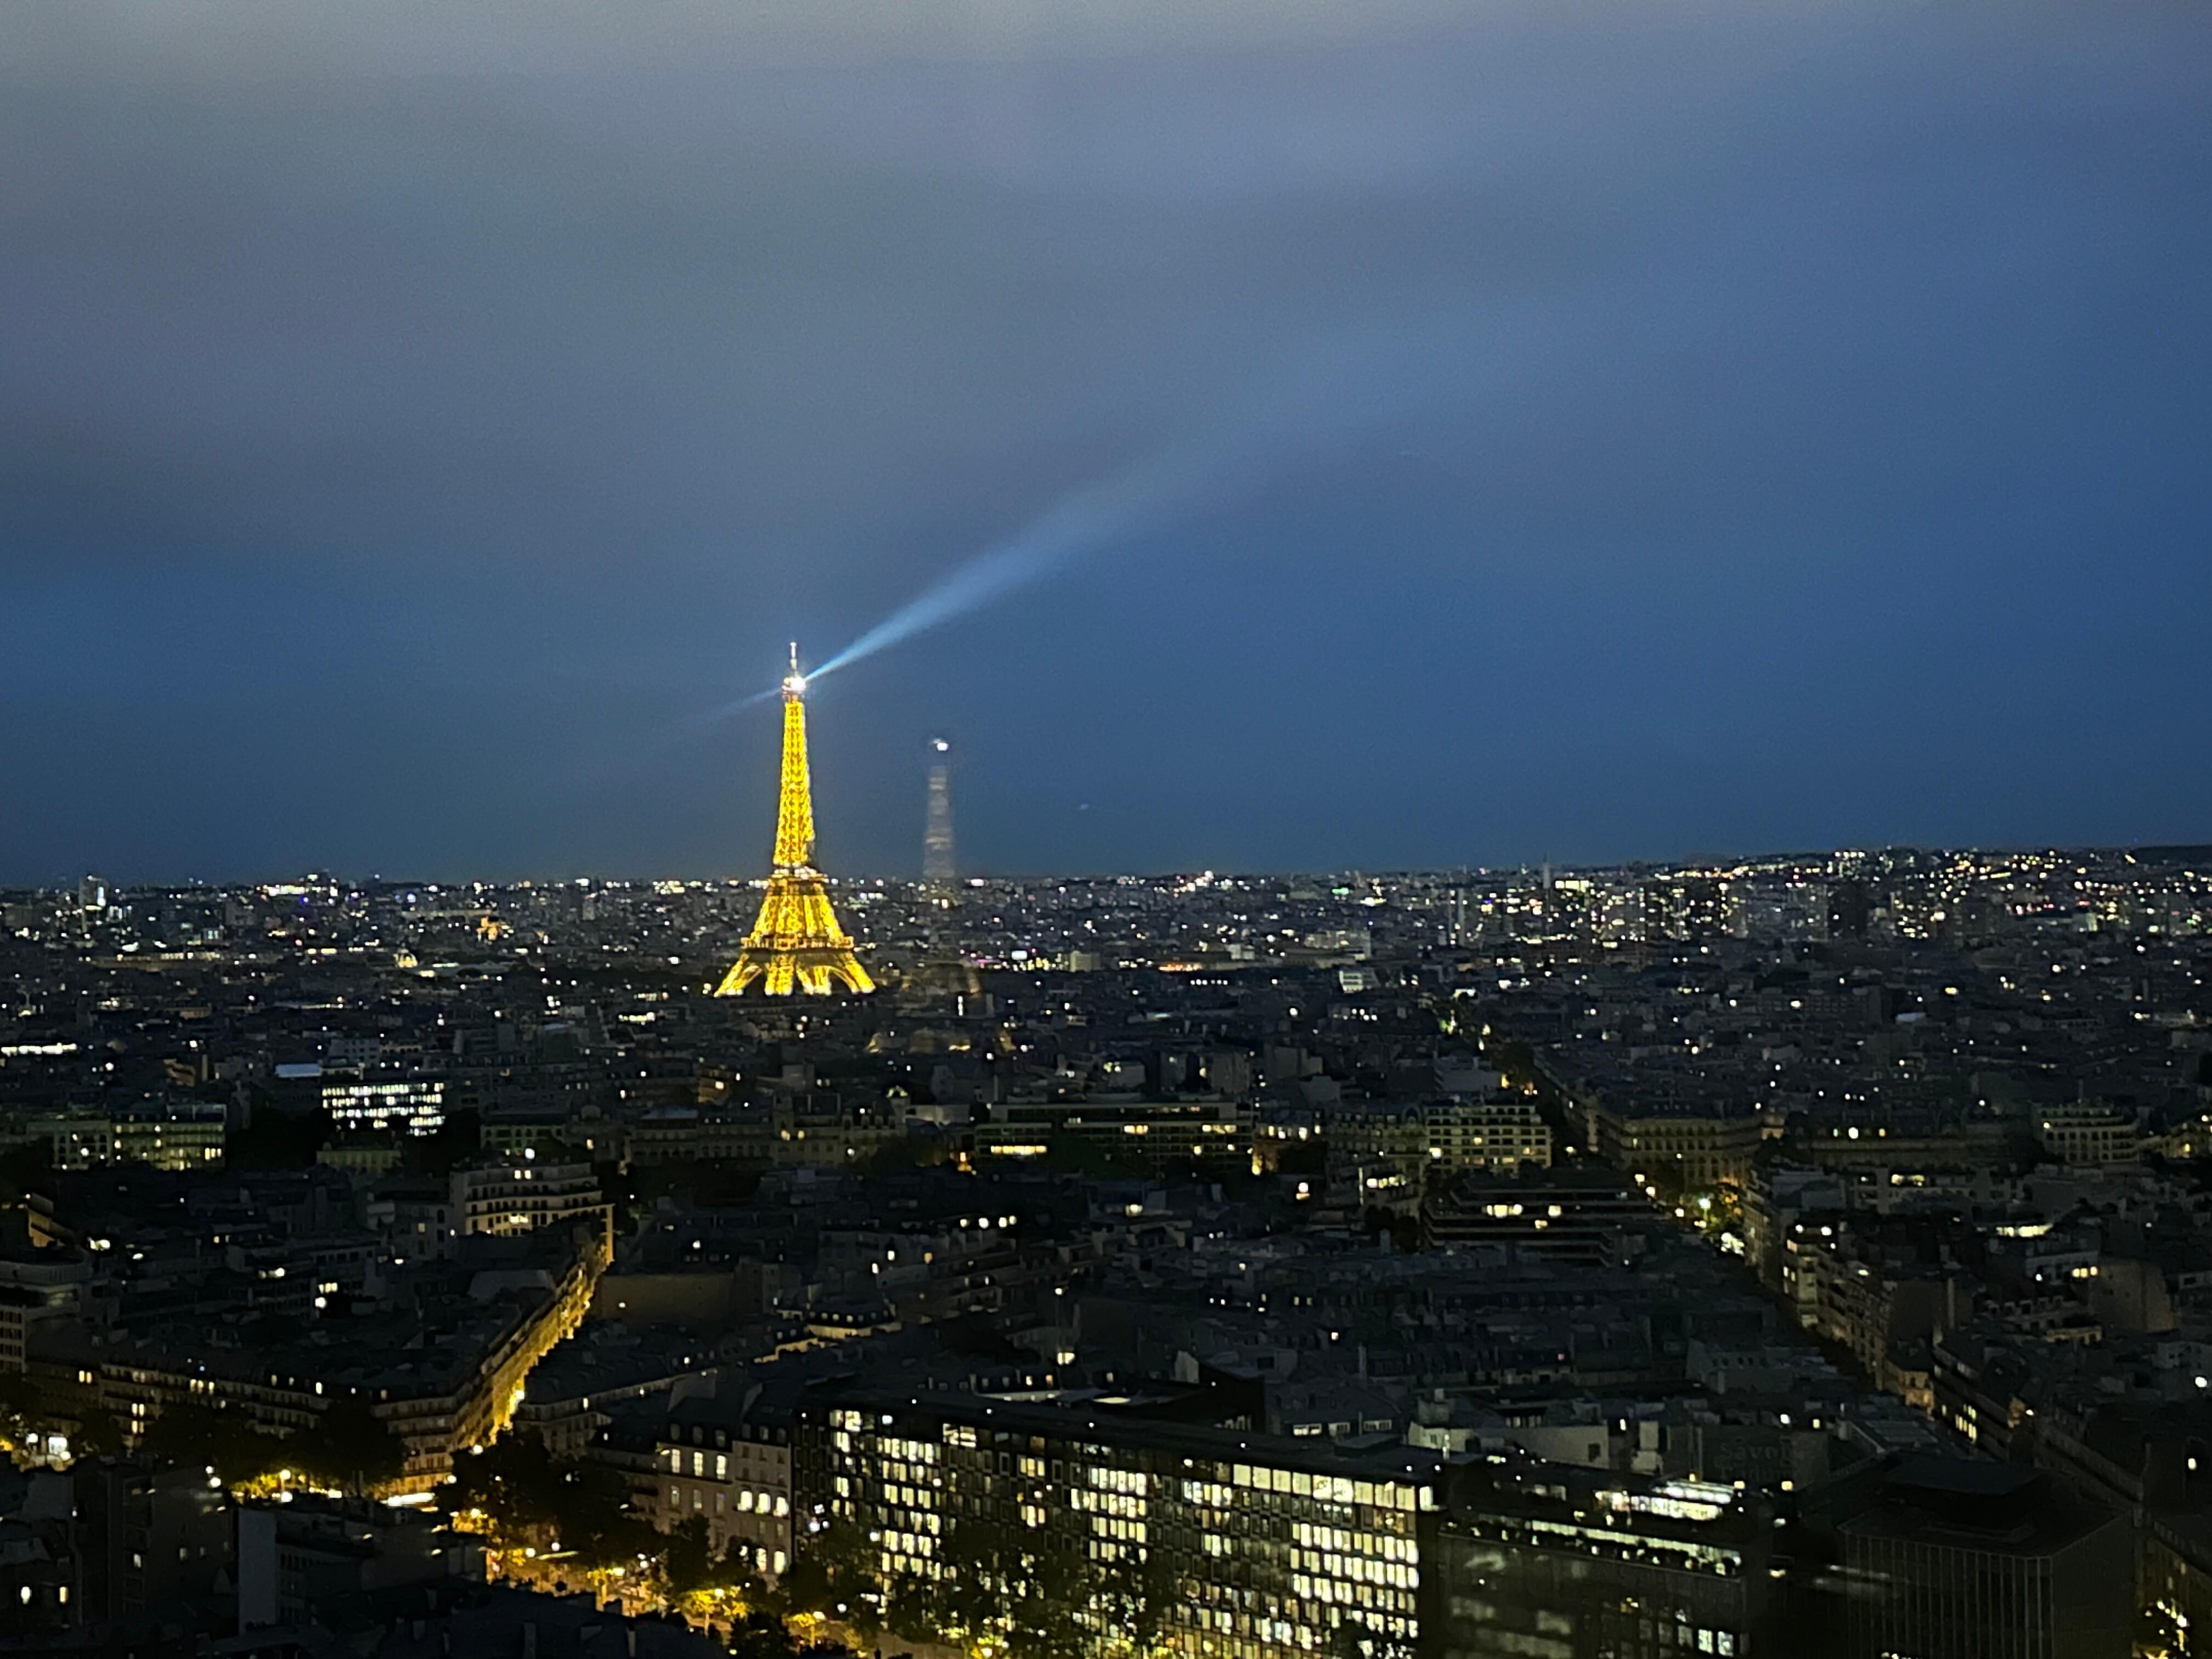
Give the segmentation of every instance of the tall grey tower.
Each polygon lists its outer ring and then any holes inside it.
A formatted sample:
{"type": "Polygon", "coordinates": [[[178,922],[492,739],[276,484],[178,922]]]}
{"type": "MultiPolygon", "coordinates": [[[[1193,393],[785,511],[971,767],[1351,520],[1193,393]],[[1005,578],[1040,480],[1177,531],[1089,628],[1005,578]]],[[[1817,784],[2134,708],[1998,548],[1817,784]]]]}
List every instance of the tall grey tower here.
{"type": "Polygon", "coordinates": [[[922,879],[927,886],[951,888],[957,879],[953,819],[950,789],[949,740],[938,736],[930,740],[933,760],[928,775],[922,879]]]}
{"type": "Polygon", "coordinates": [[[923,863],[924,951],[902,988],[921,1006],[932,1006],[949,998],[951,1010],[963,1017],[970,1011],[966,1000],[981,993],[980,975],[962,951],[950,775],[950,741],[941,736],[931,738],[923,863]]]}

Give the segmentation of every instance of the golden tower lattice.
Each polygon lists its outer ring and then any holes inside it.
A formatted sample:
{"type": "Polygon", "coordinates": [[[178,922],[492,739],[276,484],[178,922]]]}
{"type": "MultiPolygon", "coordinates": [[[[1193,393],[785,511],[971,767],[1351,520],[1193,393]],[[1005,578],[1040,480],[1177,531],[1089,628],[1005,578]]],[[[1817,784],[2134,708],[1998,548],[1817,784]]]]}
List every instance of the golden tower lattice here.
{"type": "Polygon", "coordinates": [[[766,995],[829,994],[835,981],[860,994],[876,988],[835,916],[822,874],[813,865],[814,834],[804,708],[805,678],[799,672],[795,643],[792,647],[791,672],[782,684],[783,726],[779,806],[773,869],[756,926],[715,992],[717,995],[736,995],[757,983],[766,995]]]}

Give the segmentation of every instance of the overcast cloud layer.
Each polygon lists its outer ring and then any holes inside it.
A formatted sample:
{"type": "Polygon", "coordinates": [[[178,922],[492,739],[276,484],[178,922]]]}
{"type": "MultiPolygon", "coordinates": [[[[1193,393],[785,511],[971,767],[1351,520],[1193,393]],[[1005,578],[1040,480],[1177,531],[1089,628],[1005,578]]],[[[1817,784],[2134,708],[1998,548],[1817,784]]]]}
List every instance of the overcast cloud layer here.
{"type": "Polygon", "coordinates": [[[0,882],[267,875],[310,866],[411,875],[754,873],[773,816],[773,709],[700,719],[774,679],[787,638],[821,661],[982,550],[1122,479],[1173,477],[1176,489],[1001,599],[831,676],[813,708],[823,858],[834,870],[905,872],[919,862],[923,737],[956,736],[964,860],[995,872],[1486,864],[1874,842],[2212,840],[2212,13],[2200,4],[1518,4],[789,0],[626,5],[70,3],[0,13],[0,882]]]}

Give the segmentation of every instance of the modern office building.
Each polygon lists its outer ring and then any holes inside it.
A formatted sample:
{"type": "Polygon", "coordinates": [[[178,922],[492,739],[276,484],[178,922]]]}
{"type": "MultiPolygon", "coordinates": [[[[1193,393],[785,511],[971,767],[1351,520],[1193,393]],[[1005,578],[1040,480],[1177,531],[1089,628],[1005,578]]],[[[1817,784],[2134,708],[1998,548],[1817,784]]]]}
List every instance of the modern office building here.
{"type": "Polygon", "coordinates": [[[992,1108],[990,1120],[975,1126],[975,1152],[987,1164],[1008,1164],[1073,1151],[1087,1151],[1110,1163],[1127,1162],[1161,1175],[1185,1175],[1209,1163],[1249,1159],[1253,1141],[1253,1109],[1246,1102],[1217,1097],[1149,1100],[1141,1094],[1097,1093],[1073,1099],[1012,1101],[992,1108]]]}
{"type": "Polygon", "coordinates": [[[221,1103],[191,1102],[149,1104],[118,1114],[114,1129],[116,1156],[119,1160],[142,1162],[173,1173],[222,1164],[226,1149],[227,1111],[221,1103]]]}
{"type": "Polygon", "coordinates": [[[410,1136],[428,1136],[446,1121],[446,1080],[419,1077],[369,1079],[356,1076],[326,1077],[320,1085],[321,1103],[339,1133],[386,1130],[410,1136]]]}
{"type": "MultiPolygon", "coordinates": [[[[1064,1619],[1099,1642],[1138,1629],[1168,1651],[1197,1659],[1287,1659],[1325,1652],[1411,1653],[1420,1644],[1422,1581],[1434,1531],[1441,1462],[1434,1454],[1393,1443],[1371,1450],[1166,1421],[1108,1406],[1073,1409],[962,1395],[852,1396],[802,1408],[794,1457],[797,1496],[810,1529],[842,1521],[869,1539],[888,1606],[927,1605],[949,1588],[980,1583],[993,1591],[991,1617],[1064,1619]]],[[[970,1642],[991,1633],[959,1612],[939,1616],[936,1634],[970,1642]]]]}
{"type": "Polygon", "coordinates": [[[1775,1517],[1765,1501],[1727,1486],[1688,1480],[1639,1480],[1515,1455],[1455,1468],[1435,1550],[1436,1606],[1434,1653],[1438,1659],[1682,1659],[1690,1654],[1736,1659],[1791,1651],[1780,1637],[1781,1595],[1772,1564],[1775,1517]]]}
{"type": "Polygon", "coordinates": [[[1910,1655],[1915,1659],[2128,1659],[2134,1607],[2135,1551],[2127,1519],[2077,1496],[2049,1474],[2026,1466],[1922,1455],[1881,1465],[1811,1501],[1805,1518],[1808,1538],[1824,1546],[1834,1585],[1829,1635],[1839,1638],[1844,1659],[1910,1655]]]}

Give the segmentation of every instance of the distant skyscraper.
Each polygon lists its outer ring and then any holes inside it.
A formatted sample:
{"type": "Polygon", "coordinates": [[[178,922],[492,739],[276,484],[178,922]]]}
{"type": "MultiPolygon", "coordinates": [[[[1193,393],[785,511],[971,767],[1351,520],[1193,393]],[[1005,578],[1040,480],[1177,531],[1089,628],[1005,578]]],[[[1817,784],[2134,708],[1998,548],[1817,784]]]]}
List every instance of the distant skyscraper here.
{"type": "Polygon", "coordinates": [[[834,981],[860,994],[875,989],[834,915],[821,872],[814,866],[814,830],[803,701],[806,681],[799,672],[795,643],[792,647],[791,672],[783,684],[783,731],[778,821],[772,874],[755,927],[715,994],[736,996],[757,981],[764,994],[829,994],[834,981]]]}
{"type": "Polygon", "coordinates": [[[81,878],[78,888],[78,904],[81,910],[87,912],[104,912],[110,906],[110,887],[106,878],[91,873],[81,878]]]}
{"type": "Polygon", "coordinates": [[[904,981],[908,990],[925,997],[939,993],[971,996],[980,991],[980,977],[960,948],[953,816],[950,790],[950,741],[940,735],[930,739],[931,766],[928,771],[922,882],[930,899],[926,908],[926,953],[904,981]]]}
{"type": "Polygon", "coordinates": [[[923,878],[926,885],[949,888],[957,879],[953,817],[950,791],[949,740],[940,736],[931,739],[932,764],[929,770],[924,846],[923,878]]]}

